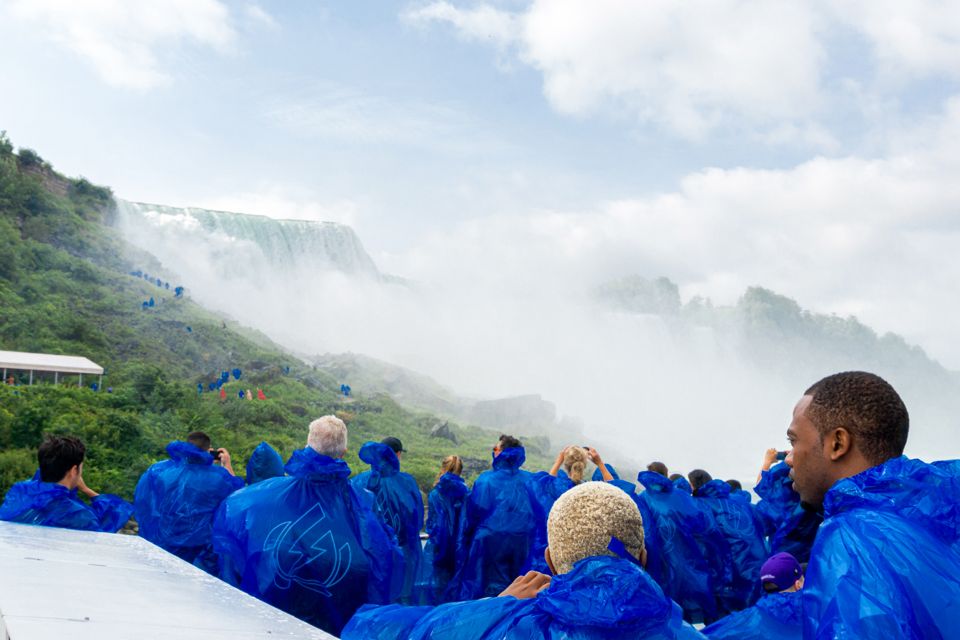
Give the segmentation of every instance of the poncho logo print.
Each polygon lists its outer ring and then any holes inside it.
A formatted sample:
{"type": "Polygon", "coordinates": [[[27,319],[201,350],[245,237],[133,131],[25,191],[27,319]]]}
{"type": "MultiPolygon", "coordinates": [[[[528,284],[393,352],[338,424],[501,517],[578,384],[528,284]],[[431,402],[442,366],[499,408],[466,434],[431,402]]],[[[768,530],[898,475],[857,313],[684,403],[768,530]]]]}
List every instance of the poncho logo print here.
{"type": "Polygon", "coordinates": [[[338,544],[330,528],[321,528],[321,524],[327,519],[327,515],[320,504],[316,504],[295,521],[282,523],[273,528],[266,538],[263,548],[264,555],[271,555],[277,569],[274,579],[275,587],[284,590],[289,589],[293,583],[327,596],[331,595],[330,589],[344,579],[350,570],[352,562],[352,551],[349,543],[338,544]],[[325,556],[330,565],[330,570],[326,578],[319,580],[299,576],[301,569],[325,556]]]}

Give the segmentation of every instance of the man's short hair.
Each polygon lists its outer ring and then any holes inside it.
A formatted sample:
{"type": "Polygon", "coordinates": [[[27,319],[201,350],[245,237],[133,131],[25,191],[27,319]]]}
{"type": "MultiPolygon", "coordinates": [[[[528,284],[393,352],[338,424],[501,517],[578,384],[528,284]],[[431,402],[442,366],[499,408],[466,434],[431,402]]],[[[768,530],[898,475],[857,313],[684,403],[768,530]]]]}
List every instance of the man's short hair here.
{"type": "Polygon", "coordinates": [[[346,451],[347,445],[347,427],[341,419],[332,415],[327,415],[310,422],[307,445],[320,454],[335,458],[342,458],[346,451]]]}
{"type": "Polygon", "coordinates": [[[554,504],[548,516],[547,533],[551,559],[557,574],[569,573],[575,563],[588,557],[601,555],[616,556],[608,548],[614,537],[621,542],[628,553],[639,559],[644,547],[644,535],[643,522],[637,505],[623,490],[603,482],[584,482],[562,494],[554,504]]]}
{"type": "Polygon", "coordinates": [[[672,482],[677,480],[678,479],[683,478],[683,474],[675,473],[670,475],[668,479],[672,482]]]}
{"type": "Polygon", "coordinates": [[[695,469],[688,474],[688,479],[695,494],[702,487],[713,479],[711,475],[706,471],[702,469],[695,469]]]}
{"type": "Polygon", "coordinates": [[[201,431],[195,431],[188,434],[187,438],[187,442],[206,452],[211,448],[211,439],[207,434],[201,431]]]}
{"type": "Polygon", "coordinates": [[[909,414],[901,398],[889,383],[875,374],[857,371],[839,373],[826,377],[811,386],[804,394],[813,398],[804,415],[818,428],[821,439],[832,429],[843,427],[853,435],[855,445],[867,461],[875,465],[902,454],[907,441],[909,428],[909,414]]]}
{"type": "Polygon", "coordinates": [[[514,448],[518,448],[523,446],[520,440],[513,436],[504,434],[501,434],[499,440],[499,445],[501,449],[514,448]]]}
{"type": "Polygon", "coordinates": [[[53,483],[61,481],[70,470],[84,461],[85,453],[85,446],[80,439],[70,436],[48,436],[39,447],[37,454],[41,481],[53,483]]]}
{"type": "Polygon", "coordinates": [[[647,470],[653,472],[657,473],[665,477],[669,477],[669,473],[667,467],[663,462],[655,461],[647,465],[647,470]]]}
{"type": "Polygon", "coordinates": [[[742,486],[741,482],[735,479],[729,479],[725,481],[730,487],[732,491],[742,491],[742,486]]]}

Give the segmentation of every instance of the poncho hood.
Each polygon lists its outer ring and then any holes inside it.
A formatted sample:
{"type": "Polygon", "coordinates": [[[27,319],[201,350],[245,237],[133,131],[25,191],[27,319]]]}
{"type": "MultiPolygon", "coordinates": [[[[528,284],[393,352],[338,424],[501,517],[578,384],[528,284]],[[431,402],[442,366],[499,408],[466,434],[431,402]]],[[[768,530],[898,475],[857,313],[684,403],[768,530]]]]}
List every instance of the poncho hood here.
{"type": "Polygon", "coordinates": [[[310,447],[294,451],[284,468],[288,475],[320,482],[331,482],[349,477],[351,472],[347,463],[340,459],[335,459],[318,453],[310,447]]]}
{"type": "MultiPolygon", "coordinates": [[[[575,627],[587,626],[608,629],[644,631],[663,627],[674,614],[672,601],[664,595],[660,588],[646,572],[637,565],[627,560],[608,556],[595,556],[579,561],[569,573],[554,577],[551,586],[537,597],[535,606],[561,623],[575,627]]],[[[678,607],[675,615],[680,616],[678,607]]]]}
{"type": "Polygon", "coordinates": [[[359,459],[370,465],[372,471],[382,476],[388,476],[393,475],[399,472],[400,466],[399,460],[393,450],[388,446],[384,444],[375,442],[367,442],[360,449],[358,453],[359,459]]]}
{"type": "Polygon", "coordinates": [[[493,458],[492,467],[496,470],[506,470],[515,471],[519,469],[525,461],[525,449],[521,447],[504,448],[499,455],[493,458]]]}
{"type": "Polygon", "coordinates": [[[463,498],[469,492],[465,482],[461,476],[449,472],[443,474],[437,484],[436,487],[440,494],[449,499],[456,500],[463,498]]]}
{"type": "Polygon", "coordinates": [[[675,491],[675,486],[669,479],[658,473],[650,471],[643,471],[638,474],[637,480],[646,490],[658,493],[668,493],[675,491]]]}
{"type": "Polygon", "coordinates": [[[274,477],[278,477],[284,475],[284,463],[278,452],[265,442],[261,442],[252,453],[246,467],[246,483],[251,484],[274,477]]]}
{"type": "Polygon", "coordinates": [[[210,465],[214,462],[213,456],[188,442],[180,441],[174,441],[167,445],[166,451],[172,460],[185,463],[210,465]]]}
{"type": "Polygon", "coordinates": [[[5,506],[10,509],[9,517],[18,516],[29,510],[45,508],[52,500],[59,498],[73,497],[77,496],[77,491],[68,489],[62,485],[55,483],[49,483],[38,480],[30,480],[14,484],[5,496],[5,506]]]}
{"type": "Polygon", "coordinates": [[[874,511],[894,512],[919,527],[934,531],[940,536],[956,540],[960,535],[960,509],[957,504],[957,497],[960,493],[960,478],[946,465],[930,464],[904,456],[900,456],[866,470],[859,474],[836,482],[827,493],[824,500],[824,510],[826,518],[855,509],[865,508],[874,511]]]}
{"type": "Polygon", "coordinates": [[[723,480],[715,479],[702,486],[696,493],[697,498],[698,497],[724,499],[729,499],[731,492],[731,487],[725,482],[723,480]]]}

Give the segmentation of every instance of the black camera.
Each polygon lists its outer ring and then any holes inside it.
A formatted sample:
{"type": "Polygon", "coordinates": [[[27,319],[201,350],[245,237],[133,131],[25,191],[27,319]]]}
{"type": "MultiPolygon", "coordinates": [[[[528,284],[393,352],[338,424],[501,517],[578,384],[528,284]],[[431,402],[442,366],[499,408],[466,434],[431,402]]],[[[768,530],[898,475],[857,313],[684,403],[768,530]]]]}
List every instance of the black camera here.
{"type": "Polygon", "coordinates": [[[213,458],[215,460],[220,460],[221,456],[221,453],[219,449],[210,449],[209,453],[213,458]]]}
{"type": "Polygon", "coordinates": [[[776,460],[782,461],[783,460],[787,457],[788,453],[787,451],[778,451],[776,454],[776,460]]]}

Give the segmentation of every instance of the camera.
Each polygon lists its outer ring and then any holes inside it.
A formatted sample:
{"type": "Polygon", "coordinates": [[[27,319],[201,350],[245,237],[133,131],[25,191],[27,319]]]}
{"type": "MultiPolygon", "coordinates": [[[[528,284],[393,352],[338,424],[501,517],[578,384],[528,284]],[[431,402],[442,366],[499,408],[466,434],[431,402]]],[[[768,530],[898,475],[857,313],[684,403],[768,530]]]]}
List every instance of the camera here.
{"type": "Polygon", "coordinates": [[[776,460],[782,461],[783,460],[787,457],[788,453],[787,451],[778,451],[776,455],[776,460]]]}
{"type": "Polygon", "coordinates": [[[209,451],[210,455],[212,456],[214,460],[219,460],[221,457],[221,453],[219,449],[215,449],[211,448],[209,451]]]}

